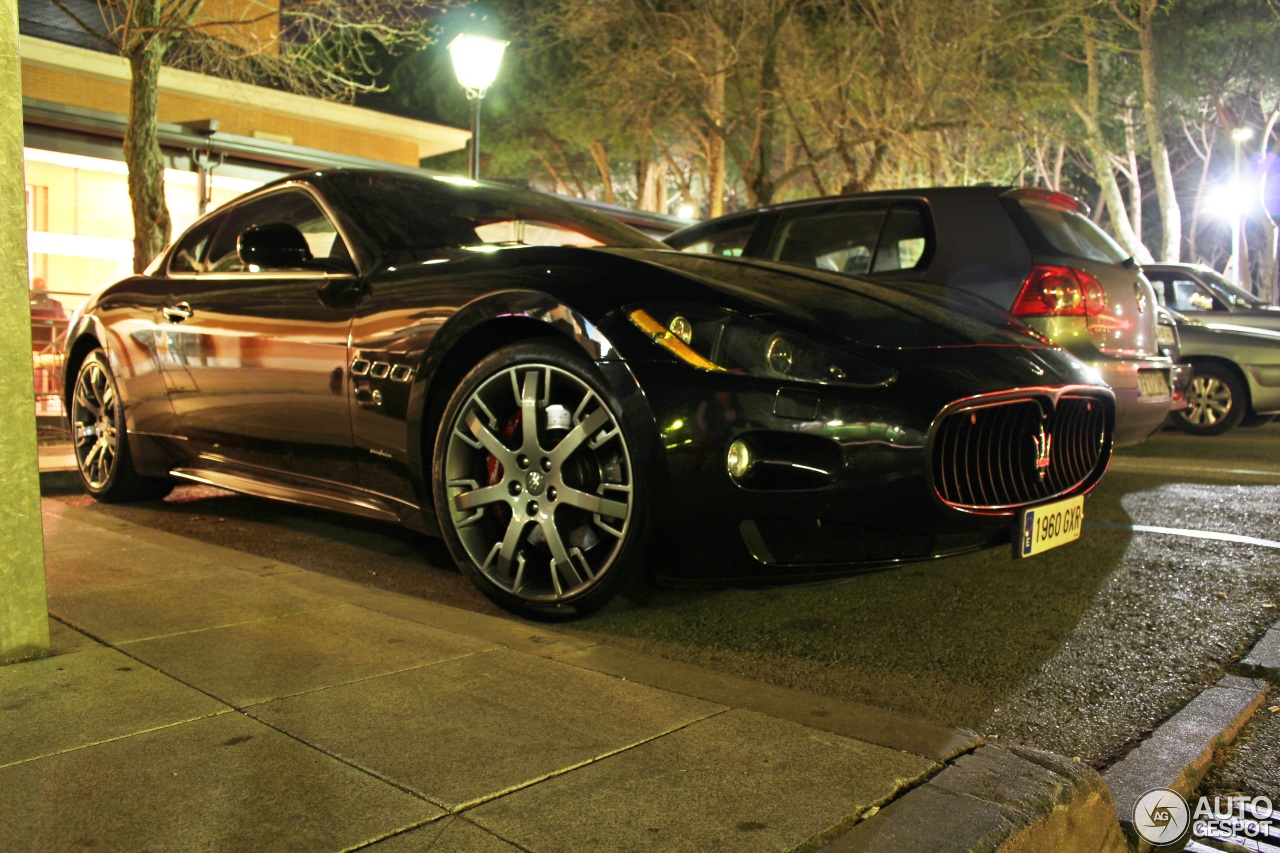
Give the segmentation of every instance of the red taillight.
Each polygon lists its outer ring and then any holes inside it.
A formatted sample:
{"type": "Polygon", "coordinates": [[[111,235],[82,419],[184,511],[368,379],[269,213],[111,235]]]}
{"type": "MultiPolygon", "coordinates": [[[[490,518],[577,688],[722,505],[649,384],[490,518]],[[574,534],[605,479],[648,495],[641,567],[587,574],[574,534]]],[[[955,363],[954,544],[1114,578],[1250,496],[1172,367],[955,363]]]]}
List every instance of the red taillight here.
{"type": "Polygon", "coordinates": [[[1012,313],[1020,317],[1083,316],[1092,318],[1105,316],[1107,311],[1107,300],[1101,284],[1095,277],[1085,271],[1063,266],[1044,265],[1033,267],[1012,309],[1012,313]]]}

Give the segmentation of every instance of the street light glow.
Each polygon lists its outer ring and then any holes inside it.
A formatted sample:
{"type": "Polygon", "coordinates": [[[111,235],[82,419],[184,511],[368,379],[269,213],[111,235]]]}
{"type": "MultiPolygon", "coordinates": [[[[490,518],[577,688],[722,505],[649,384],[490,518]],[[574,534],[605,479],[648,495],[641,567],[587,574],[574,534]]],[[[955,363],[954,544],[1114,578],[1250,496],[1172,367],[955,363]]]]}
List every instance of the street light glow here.
{"type": "Polygon", "coordinates": [[[1206,195],[1204,209],[1213,215],[1228,220],[1232,220],[1248,212],[1256,202],[1257,188],[1249,186],[1246,181],[1232,181],[1216,187],[1206,195]]]}
{"type": "Polygon", "coordinates": [[[448,46],[458,81],[463,86],[471,107],[471,127],[472,135],[468,161],[468,178],[474,181],[479,179],[480,106],[487,90],[496,78],[503,54],[509,42],[479,35],[464,33],[454,38],[448,46]]]}
{"type": "Polygon", "coordinates": [[[463,33],[454,38],[448,46],[457,79],[466,91],[468,99],[478,99],[483,97],[496,78],[504,51],[509,42],[478,35],[463,33]]]}

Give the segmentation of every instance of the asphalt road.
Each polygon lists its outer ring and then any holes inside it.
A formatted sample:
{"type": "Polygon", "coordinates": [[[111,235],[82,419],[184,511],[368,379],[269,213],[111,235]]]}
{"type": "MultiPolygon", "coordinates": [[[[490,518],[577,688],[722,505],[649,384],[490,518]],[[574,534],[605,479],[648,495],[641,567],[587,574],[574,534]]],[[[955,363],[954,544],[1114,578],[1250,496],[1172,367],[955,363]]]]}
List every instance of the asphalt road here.
{"type": "MultiPolygon", "coordinates": [[[[655,655],[823,694],[845,697],[1040,747],[1104,767],[1224,672],[1280,615],[1280,423],[1216,438],[1194,438],[1168,431],[1118,455],[1105,481],[1086,502],[1086,524],[1081,541],[1027,560],[1015,560],[1003,549],[864,575],[833,585],[768,589],[661,590],[642,603],[620,606],[558,629],[655,655]]],[[[164,503],[103,507],[78,494],[62,499],[132,521],[442,603],[502,615],[453,568],[441,544],[389,526],[195,487],[181,487],[164,503]]],[[[1262,781],[1280,792],[1280,769],[1262,781]]]]}

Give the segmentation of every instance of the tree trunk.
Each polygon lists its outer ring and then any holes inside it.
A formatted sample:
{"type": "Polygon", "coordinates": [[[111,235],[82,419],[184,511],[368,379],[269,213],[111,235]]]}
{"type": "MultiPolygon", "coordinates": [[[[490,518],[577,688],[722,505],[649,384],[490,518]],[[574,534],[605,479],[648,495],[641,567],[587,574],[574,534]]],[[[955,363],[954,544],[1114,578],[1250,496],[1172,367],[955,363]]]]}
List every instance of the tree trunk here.
{"type": "Polygon", "coordinates": [[[615,197],[610,166],[604,143],[600,140],[595,140],[589,146],[589,152],[596,167],[603,189],[603,201],[610,204],[614,203],[615,197]]]}
{"type": "MultiPolygon", "coordinates": [[[[158,94],[158,79],[165,47],[158,40],[149,39],[138,44],[128,55],[131,71],[129,114],[123,144],[123,151],[128,170],[128,185],[134,228],[134,272],[141,272],[167,244],[170,238],[172,226],[164,195],[164,165],[157,132],[158,94]]],[[[144,3],[139,6],[155,5],[144,3]]]]}
{"type": "MultiPolygon", "coordinates": [[[[1278,304],[1278,271],[1280,264],[1278,240],[1280,233],[1269,209],[1263,203],[1262,208],[1261,224],[1263,235],[1262,256],[1257,282],[1257,295],[1271,304],[1278,304]]],[[[1271,136],[1280,117],[1280,108],[1271,113],[1260,142],[1261,161],[1267,164],[1271,136]]],[[[1268,170],[1262,169],[1262,183],[1259,193],[1261,198],[1267,198],[1266,187],[1268,170]]]]}
{"type": "Polygon", "coordinates": [[[1156,62],[1154,40],[1154,15],[1158,0],[1145,0],[1139,10],[1138,30],[1143,91],[1143,111],[1158,202],[1161,214],[1162,234],[1160,257],[1163,262],[1178,262],[1180,258],[1182,221],[1163,128],[1163,113],[1156,74],[1156,62]]]}
{"type": "Polygon", "coordinates": [[[1143,230],[1143,198],[1134,128],[1134,113],[1131,105],[1125,109],[1126,175],[1129,181],[1130,220],[1133,231],[1141,237],[1143,230]]]}
{"type": "Polygon", "coordinates": [[[725,155],[725,141],[723,135],[723,121],[725,98],[725,75],[722,71],[714,74],[709,83],[707,105],[707,112],[709,119],[714,126],[707,129],[707,179],[708,217],[713,218],[724,214],[724,203],[726,168],[725,155]]]}
{"type": "Polygon", "coordinates": [[[1154,258],[1133,229],[1127,215],[1125,203],[1111,164],[1111,156],[1099,118],[1101,98],[1096,40],[1093,33],[1093,21],[1086,16],[1083,21],[1087,77],[1086,103],[1082,105],[1073,99],[1071,105],[1085,126],[1087,145],[1094,163],[1095,178],[1101,189],[1116,236],[1123,247],[1140,263],[1150,263],[1154,258]]]}

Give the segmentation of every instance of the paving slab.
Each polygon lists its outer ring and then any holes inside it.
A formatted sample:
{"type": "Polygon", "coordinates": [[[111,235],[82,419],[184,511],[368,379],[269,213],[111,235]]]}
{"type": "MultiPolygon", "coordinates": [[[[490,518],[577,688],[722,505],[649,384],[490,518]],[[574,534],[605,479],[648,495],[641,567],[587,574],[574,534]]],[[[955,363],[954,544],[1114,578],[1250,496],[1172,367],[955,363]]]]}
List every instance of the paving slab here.
{"type": "Polygon", "coordinates": [[[199,559],[172,559],[175,554],[191,557],[193,540],[176,534],[140,526],[111,516],[56,501],[44,500],[42,504],[42,521],[44,526],[46,553],[55,564],[47,568],[59,577],[68,575],[67,568],[73,568],[88,581],[94,576],[110,579],[112,570],[149,570],[159,579],[190,576],[228,569],[237,569],[259,574],[271,574],[283,571],[301,573],[302,568],[276,562],[251,553],[202,542],[198,546],[199,559]],[[167,564],[149,567],[134,567],[126,565],[132,558],[118,559],[125,553],[145,552],[156,548],[163,549],[171,555],[167,564]],[[95,574],[95,563],[104,564],[95,574]]]}
{"type": "Polygon", "coordinates": [[[18,851],[117,850],[142,851],[340,851],[385,838],[442,816],[438,808],[333,759],[238,713],[229,713],[0,769],[0,817],[5,849],[18,851]]]}
{"type": "Polygon", "coordinates": [[[55,547],[46,549],[46,578],[50,595],[65,595],[172,580],[212,576],[232,570],[214,561],[196,560],[175,562],[172,548],[138,542],[128,535],[104,531],[95,534],[93,542],[74,549],[55,547]]]}
{"type": "Polygon", "coordinates": [[[1159,726],[1150,737],[1104,773],[1104,779],[1112,792],[1118,818],[1139,850],[1150,849],[1150,844],[1140,840],[1133,829],[1133,808],[1143,794],[1154,788],[1164,788],[1178,793],[1185,798],[1190,797],[1208,771],[1215,751],[1233,741],[1241,728],[1266,698],[1265,682],[1227,675],[1212,686],[1204,690],[1181,710],[1159,726]]]}
{"type": "Polygon", "coordinates": [[[425,600],[412,596],[364,585],[345,579],[307,571],[280,577],[282,581],[309,592],[334,596],[377,612],[486,640],[518,650],[549,657],[559,650],[575,649],[595,645],[595,641],[555,632],[540,624],[523,621],[515,617],[495,617],[425,600]]]}
{"type": "Polygon", "coordinates": [[[515,846],[461,817],[447,817],[361,849],[361,853],[461,853],[522,853],[521,848],[515,846]]]}
{"type": "Polygon", "coordinates": [[[1019,747],[1007,748],[988,745],[960,758],[936,776],[857,825],[822,849],[824,853],[895,853],[902,850],[928,850],[932,853],[960,853],[977,850],[999,850],[1005,853],[1127,853],[1129,848],[1115,815],[1110,793],[1097,773],[1085,765],[1055,755],[1019,747]]]}
{"type": "Polygon", "coordinates": [[[230,708],[145,666],[114,649],[99,647],[0,668],[0,766],[60,753],[162,727],[227,712],[230,708]]]}
{"type": "Polygon", "coordinates": [[[68,654],[93,648],[99,648],[100,644],[90,637],[54,619],[50,619],[49,623],[51,648],[49,653],[54,656],[68,654]]]}
{"type": "Polygon", "coordinates": [[[716,705],[503,649],[253,706],[247,712],[279,729],[454,811],[661,735],[726,709],[716,705]]]}
{"type": "Polygon", "coordinates": [[[493,644],[347,605],[335,608],[121,644],[123,650],[158,669],[237,707],[462,657],[495,648],[493,644]]]}
{"type": "Polygon", "coordinates": [[[282,584],[279,579],[256,577],[244,572],[230,572],[65,594],[50,592],[49,609],[55,617],[103,641],[115,644],[335,607],[343,603],[335,599],[304,592],[282,584]]]}
{"type": "Polygon", "coordinates": [[[531,851],[598,850],[709,851],[789,850],[829,833],[873,805],[881,803],[937,766],[925,759],[743,710],[733,710],[707,719],[647,743],[484,804],[467,813],[479,825],[531,851]]]}
{"type": "Polygon", "coordinates": [[[565,644],[547,647],[547,655],[566,662],[726,705],[765,713],[805,725],[943,762],[977,747],[983,741],[977,734],[907,717],[857,702],[812,694],[712,671],[699,666],[661,659],[614,647],[599,645],[584,647],[565,644]]]}

